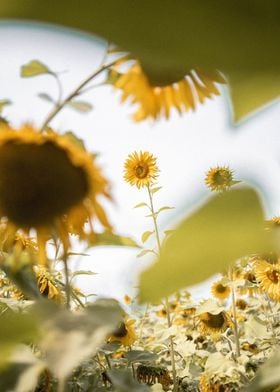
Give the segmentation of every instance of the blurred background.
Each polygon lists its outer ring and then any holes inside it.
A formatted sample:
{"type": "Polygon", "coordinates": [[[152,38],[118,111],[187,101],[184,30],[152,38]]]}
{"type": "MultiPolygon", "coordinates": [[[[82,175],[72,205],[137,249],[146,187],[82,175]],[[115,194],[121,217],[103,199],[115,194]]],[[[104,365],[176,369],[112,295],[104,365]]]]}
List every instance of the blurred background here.
{"type": "MultiPolygon", "coordinates": [[[[204,183],[205,174],[210,167],[228,165],[234,172],[235,178],[249,183],[259,190],[267,219],[280,214],[280,158],[279,151],[280,103],[276,103],[258,113],[249,121],[245,121],[237,127],[231,124],[231,109],[227,94],[227,87],[220,87],[222,95],[200,105],[195,113],[187,113],[181,116],[174,112],[169,121],[135,123],[130,119],[134,109],[128,104],[120,105],[119,93],[110,86],[103,86],[88,91],[81,98],[92,103],[93,109],[90,113],[80,114],[66,107],[50,124],[59,132],[71,131],[84,141],[88,149],[99,154],[99,163],[112,185],[113,203],[107,203],[107,209],[116,233],[131,237],[141,244],[141,233],[152,228],[152,222],[146,217],[143,209],[133,209],[134,205],[147,200],[146,192],[130,186],[123,181],[123,164],[128,154],[134,151],[147,150],[157,157],[160,170],[159,184],[164,188],[154,196],[156,207],[167,205],[175,208],[162,214],[159,219],[160,229],[169,230],[196,206],[211,195],[204,183]]],[[[37,95],[43,92],[57,97],[57,86],[54,79],[47,75],[26,79],[20,78],[20,66],[35,58],[61,74],[64,96],[74,89],[80,82],[101,65],[107,46],[106,42],[96,37],[75,31],[44,24],[0,21],[0,30],[2,56],[0,66],[1,99],[9,99],[13,102],[3,113],[14,127],[29,121],[40,127],[52,106],[37,95]]],[[[118,247],[98,247],[86,252],[90,255],[74,259],[72,268],[94,270],[97,275],[80,278],[78,282],[85,292],[122,299],[125,294],[135,295],[139,271],[152,261],[149,257],[137,258],[138,249],[118,247]]],[[[208,284],[191,289],[195,297],[202,298],[209,289],[208,284]]]]}

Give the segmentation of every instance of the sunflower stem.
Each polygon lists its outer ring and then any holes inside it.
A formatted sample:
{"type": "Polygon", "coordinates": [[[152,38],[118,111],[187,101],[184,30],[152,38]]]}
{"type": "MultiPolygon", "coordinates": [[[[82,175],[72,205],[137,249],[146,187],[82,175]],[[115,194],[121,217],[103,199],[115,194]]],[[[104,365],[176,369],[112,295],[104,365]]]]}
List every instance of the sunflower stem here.
{"type": "Polygon", "coordinates": [[[66,306],[69,310],[70,309],[71,299],[71,289],[69,277],[69,271],[67,261],[67,257],[66,254],[63,258],[64,268],[65,279],[65,283],[66,301],[66,306]]]}
{"type": "Polygon", "coordinates": [[[115,64],[116,60],[108,64],[102,66],[96,71],[95,71],[91,74],[74,89],[65,99],[58,102],[55,106],[50,112],[43,123],[41,127],[41,131],[42,133],[45,129],[58,113],[74,98],[79,95],[83,93],[83,88],[97,76],[105,70],[109,68],[115,64]]]}
{"type": "MultiPolygon", "coordinates": [[[[155,232],[159,257],[161,254],[161,246],[159,233],[157,221],[157,217],[155,213],[153,201],[153,198],[149,184],[148,183],[147,188],[149,197],[151,213],[154,225],[155,232]]],[[[171,364],[172,368],[173,384],[173,392],[177,392],[178,390],[177,379],[176,369],[175,354],[173,337],[171,335],[169,338],[170,348],[171,364]]],[[[170,312],[170,306],[168,298],[166,296],[165,301],[165,307],[167,318],[168,328],[172,328],[172,322],[170,312]]]]}
{"type": "MultiPolygon", "coordinates": [[[[239,332],[237,320],[236,304],[235,299],[235,289],[233,283],[231,286],[231,298],[232,302],[233,322],[233,326],[234,334],[236,349],[236,358],[240,357],[240,347],[239,332]]],[[[230,267],[229,271],[229,275],[231,282],[232,284],[233,282],[233,277],[232,270],[230,267]]]]}

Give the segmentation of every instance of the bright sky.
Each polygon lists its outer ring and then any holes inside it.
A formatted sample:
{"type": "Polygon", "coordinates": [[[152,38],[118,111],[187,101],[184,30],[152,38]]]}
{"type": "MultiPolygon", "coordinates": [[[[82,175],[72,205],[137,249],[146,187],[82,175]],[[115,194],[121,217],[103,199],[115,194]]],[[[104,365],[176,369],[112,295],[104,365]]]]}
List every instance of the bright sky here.
{"type": "MultiPolygon", "coordinates": [[[[159,183],[164,187],[157,195],[155,202],[157,206],[170,205],[176,208],[162,215],[160,223],[162,229],[167,229],[191,209],[194,204],[210,195],[204,184],[205,173],[209,167],[218,165],[229,165],[234,171],[236,179],[243,180],[255,185],[262,192],[267,218],[280,214],[280,154],[280,106],[279,102],[272,105],[237,127],[231,125],[230,106],[226,88],[223,88],[221,96],[200,106],[195,113],[189,113],[179,117],[175,112],[170,121],[160,121],[154,124],[147,122],[136,124],[131,121],[130,115],[133,111],[132,106],[119,104],[119,94],[110,87],[102,87],[89,92],[81,98],[93,103],[94,109],[90,114],[82,114],[66,109],[56,117],[51,126],[61,132],[70,130],[83,139],[90,150],[100,153],[99,162],[112,184],[115,203],[107,207],[116,232],[131,236],[139,242],[143,231],[152,229],[151,222],[143,216],[143,210],[131,208],[136,204],[147,199],[146,193],[131,187],[123,181],[123,163],[128,154],[136,150],[148,150],[157,157],[161,172],[159,183]]],[[[14,103],[5,110],[5,114],[14,126],[30,120],[40,127],[51,106],[37,97],[37,93],[44,92],[56,96],[58,87],[50,76],[42,76],[30,79],[21,79],[19,75],[21,65],[33,59],[40,60],[55,71],[62,71],[61,77],[65,94],[69,92],[98,67],[104,54],[105,42],[89,35],[59,28],[51,28],[45,25],[2,22],[0,23],[1,43],[0,80],[0,99],[11,99],[14,103]]],[[[85,278],[82,283],[86,291],[122,298],[125,293],[131,293],[138,271],[148,262],[144,258],[138,259],[134,249],[113,248],[107,249],[103,247],[90,251],[90,256],[81,261],[78,268],[91,269],[100,274],[85,278]]]]}

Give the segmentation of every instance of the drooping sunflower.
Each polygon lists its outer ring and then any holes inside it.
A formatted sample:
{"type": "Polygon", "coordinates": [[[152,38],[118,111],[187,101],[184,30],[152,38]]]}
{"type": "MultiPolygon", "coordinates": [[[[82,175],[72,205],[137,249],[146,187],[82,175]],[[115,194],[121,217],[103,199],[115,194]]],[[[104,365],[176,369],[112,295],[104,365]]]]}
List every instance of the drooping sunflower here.
{"type": "Polygon", "coordinates": [[[244,286],[240,286],[237,290],[240,295],[247,295],[251,297],[258,293],[259,292],[259,288],[258,288],[256,276],[255,271],[251,268],[248,269],[243,271],[240,275],[240,279],[243,279],[245,282],[244,286]]]}
{"type": "Polygon", "coordinates": [[[275,301],[280,302],[280,263],[271,264],[265,260],[257,260],[254,264],[255,275],[258,282],[262,290],[267,293],[268,296],[275,301]]]}
{"type": "Polygon", "coordinates": [[[229,286],[224,284],[222,280],[220,280],[218,281],[213,283],[213,284],[211,287],[211,292],[214,297],[220,299],[220,300],[224,300],[228,298],[231,292],[231,290],[229,286]]]}
{"type": "Polygon", "coordinates": [[[209,169],[206,175],[205,179],[205,183],[211,190],[212,191],[224,191],[230,188],[237,181],[233,181],[233,172],[228,168],[230,167],[222,166],[217,166],[209,169]]]}
{"type": "Polygon", "coordinates": [[[46,264],[45,244],[52,237],[61,239],[65,254],[70,246],[69,233],[77,234],[82,238],[86,237],[85,223],[89,222],[93,233],[92,219],[98,220],[107,228],[111,228],[100,202],[99,197],[109,197],[108,184],[91,155],[78,145],[66,135],[59,135],[52,131],[40,133],[29,125],[25,125],[18,130],[13,129],[7,126],[1,127],[0,138],[0,216],[7,220],[7,234],[14,239],[18,230],[28,233],[31,229],[35,229],[37,234],[38,258],[40,263],[46,264]]]}
{"type": "Polygon", "coordinates": [[[199,328],[202,335],[210,335],[213,337],[215,337],[219,335],[224,332],[227,328],[231,326],[231,322],[226,312],[222,310],[222,312],[215,314],[214,314],[207,312],[203,313],[199,315],[199,328]]]}
{"type": "Polygon", "coordinates": [[[117,328],[109,338],[109,342],[117,341],[118,342],[125,346],[131,346],[137,339],[135,328],[134,329],[135,320],[131,320],[127,319],[127,320],[122,321],[117,328]]]}
{"type": "Polygon", "coordinates": [[[37,279],[38,285],[39,290],[42,295],[50,299],[53,299],[59,302],[63,302],[63,295],[61,291],[55,282],[54,278],[50,272],[45,268],[40,266],[34,266],[34,271],[36,275],[37,279]]]}
{"type": "Polygon", "coordinates": [[[132,154],[129,154],[124,164],[124,177],[125,181],[129,183],[131,186],[135,185],[139,188],[152,185],[158,176],[159,170],[156,163],[156,159],[153,155],[146,151],[142,152],[141,150],[138,154],[135,150],[132,154]]]}
{"type": "Polygon", "coordinates": [[[109,82],[122,91],[121,103],[129,99],[132,103],[138,105],[137,111],[133,114],[133,120],[137,122],[144,120],[148,118],[155,120],[161,117],[169,118],[172,109],[176,109],[179,114],[191,110],[195,110],[198,102],[202,104],[207,99],[220,94],[218,89],[215,83],[226,83],[224,78],[220,72],[216,70],[210,71],[204,71],[200,69],[191,70],[185,73],[180,72],[176,74],[168,72],[157,74],[153,73],[137,61],[133,60],[131,65],[126,72],[119,72],[119,65],[124,61],[117,62],[117,66],[110,71],[108,78],[109,82]]]}

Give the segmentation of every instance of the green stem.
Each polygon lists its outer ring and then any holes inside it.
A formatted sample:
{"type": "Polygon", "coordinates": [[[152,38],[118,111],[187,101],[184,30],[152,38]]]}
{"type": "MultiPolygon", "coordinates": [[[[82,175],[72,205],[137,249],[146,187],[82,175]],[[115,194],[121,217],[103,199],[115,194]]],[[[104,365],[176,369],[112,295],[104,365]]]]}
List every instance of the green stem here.
{"type": "Polygon", "coordinates": [[[64,266],[65,282],[66,301],[66,306],[69,310],[70,309],[71,299],[71,289],[69,277],[69,271],[67,261],[67,256],[64,256],[63,259],[64,266]]]}
{"type": "MultiPolygon", "coordinates": [[[[240,349],[239,332],[237,320],[237,316],[235,298],[235,289],[232,283],[231,288],[231,298],[232,302],[233,320],[234,334],[236,349],[236,358],[240,357],[240,349]]],[[[230,279],[233,284],[232,274],[232,271],[230,268],[229,273],[230,279]]]]}
{"type": "MultiPolygon", "coordinates": [[[[147,185],[147,188],[149,196],[151,213],[154,225],[154,226],[159,256],[161,253],[161,246],[159,233],[157,221],[157,217],[155,213],[152,194],[151,190],[149,185],[147,185]]],[[[175,354],[173,337],[171,335],[169,338],[170,347],[171,363],[172,368],[173,384],[173,392],[177,392],[178,388],[177,381],[176,367],[175,358],[175,354]]],[[[165,308],[167,316],[167,318],[168,328],[172,327],[172,324],[170,312],[170,306],[168,298],[166,296],[165,301],[165,308]]]]}
{"type": "Polygon", "coordinates": [[[112,62],[99,68],[98,70],[91,74],[74,89],[67,97],[56,105],[51,111],[48,115],[41,127],[41,132],[45,130],[45,129],[48,125],[59,112],[74,98],[79,95],[83,92],[82,90],[88,83],[105,70],[109,68],[113,65],[115,64],[116,60],[112,62]]]}

